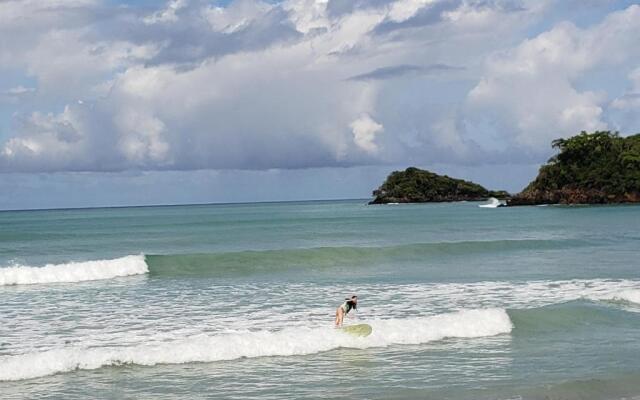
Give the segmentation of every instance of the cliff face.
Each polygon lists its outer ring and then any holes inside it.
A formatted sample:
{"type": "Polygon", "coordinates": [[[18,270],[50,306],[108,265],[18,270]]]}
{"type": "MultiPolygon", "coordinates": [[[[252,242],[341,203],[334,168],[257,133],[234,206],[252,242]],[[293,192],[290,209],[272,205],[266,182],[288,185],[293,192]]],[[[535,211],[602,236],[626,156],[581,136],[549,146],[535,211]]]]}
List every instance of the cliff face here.
{"type": "Polygon", "coordinates": [[[542,166],[537,177],[520,193],[509,200],[508,205],[559,204],[599,204],[640,202],[640,134],[623,138],[616,133],[606,132],[583,133],[568,139],[560,139],[553,142],[553,147],[559,149],[559,153],[542,166]]]}
{"type": "Polygon", "coordinates": [[[484,200],[490,197],[505,197],[506,192],[492,192],[481,186],[472,182],[452,178],[416,168],[411,167],[403,171],[394,171],[377,190],[373,191],[374,199],[369,203],[372,204],[427,202],[472,201],[484,200]]]}

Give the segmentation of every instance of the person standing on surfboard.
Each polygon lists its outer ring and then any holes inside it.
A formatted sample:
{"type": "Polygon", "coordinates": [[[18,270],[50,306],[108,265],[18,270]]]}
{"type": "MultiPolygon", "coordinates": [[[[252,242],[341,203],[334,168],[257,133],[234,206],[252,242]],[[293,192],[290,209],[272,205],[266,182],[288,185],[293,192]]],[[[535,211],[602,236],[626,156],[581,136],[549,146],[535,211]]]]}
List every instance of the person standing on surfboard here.
{"type": "Polygon", "coordinates": [[[335,326],[338,327],[342,326],[344,317],[349,311],[357,309],[357,297],[358,296],[354,295],[350,298],[345,298],[345,302],[337,308],[336,313],[335,326]]]}

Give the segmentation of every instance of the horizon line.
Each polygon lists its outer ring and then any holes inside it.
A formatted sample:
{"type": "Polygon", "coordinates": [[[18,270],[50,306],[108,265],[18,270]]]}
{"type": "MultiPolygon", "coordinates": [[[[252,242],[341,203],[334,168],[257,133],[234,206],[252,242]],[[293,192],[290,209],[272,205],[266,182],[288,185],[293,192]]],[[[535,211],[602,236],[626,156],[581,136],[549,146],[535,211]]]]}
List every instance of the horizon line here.
{"type": "Polygon", "coordinates": [[[173,207],[204,206],[240,205],[259,204],[292,203],[300,203],[340,201],[350,201],[361,200],[365,201],[371,198],[336,198],[334,199],[317,199],[295,200],[276,200],[254,201],[226,202],[182,203],[158,204],[121,205],[107,206],[65,207],[39,208],[13,209],[0,209],[0,213],[9,212],[23,212],[46,211],[64,211],[85,210],[108,209],[135,208],[173,207]]]}

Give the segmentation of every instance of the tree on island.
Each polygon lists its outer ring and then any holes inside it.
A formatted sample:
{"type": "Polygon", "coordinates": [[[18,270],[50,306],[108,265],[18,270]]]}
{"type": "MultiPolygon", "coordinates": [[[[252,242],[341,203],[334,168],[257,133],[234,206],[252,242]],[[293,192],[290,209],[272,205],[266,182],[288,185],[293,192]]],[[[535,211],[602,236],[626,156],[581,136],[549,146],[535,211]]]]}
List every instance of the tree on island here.
{"type": "Polygon", "coordinates": [[[374,199],[369,204],[426,202],[467,201],[476,201],[485,200],[490,197],[504,197],[509,194],[503,191],[499,192],[490,191],[478,184],[463,180],[440,175],[413,167],[409,167],[404,171],[395,171],[391,173],[380,187],[373,191],[374,199]]]}
{"type": "Polygon", "coordinates": [[[544,204],[600,204],[607,203],[640,202],[640,134],[622,137],[617,132],[601,131],[590,133],[583,131],[579,135],[566,139],[557,139],[552,142],[552,147],[558,149],[559,153],[549,159],[547,163],[540,168],[538,176],[522,192],[510,199],[509,205],[544,204]]]}

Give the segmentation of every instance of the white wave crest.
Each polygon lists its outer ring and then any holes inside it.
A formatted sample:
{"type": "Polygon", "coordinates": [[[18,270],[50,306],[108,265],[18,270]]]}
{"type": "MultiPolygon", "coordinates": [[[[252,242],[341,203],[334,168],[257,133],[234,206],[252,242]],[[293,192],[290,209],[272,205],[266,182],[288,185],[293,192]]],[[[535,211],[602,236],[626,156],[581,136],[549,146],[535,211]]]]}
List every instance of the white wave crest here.
{"type": "Polygon", "coordinates": [[[611,299],[614,300],[620,300],[638,304],[640,304],[640,290],[635,289],[631,289],[623,291],[622,291],[615,294],[611,299]]]}
{"type": "Polygon", "coordinates": [[[503,309],[468,310],[422,318],[370,321],[374,331],[369,337],[359,338],[329,327],[321,328],[292,327],[277,331],[232,332],[214,336],[200,335],[178,340],[150,345],[142,345],[123,347],[70,347],[40,352],[0,357],[0,381],[11,381],[35,378],[80,369],[91,369],[124,364],[150,365],[163,364],[177,364],[193,362],[211,362],[249,357],[306,355],[343,347],[355,348],[383,347],[395,344],[420,344],[448,338],[469,338],[491,336],[511,332],[512,324],[504,308],[503,309]]]}
{"type": "Polygon", "coordinates": [[[18,266],[0,268],[0,286],[7,285],[36,284],[51,283],[76,282],[107,279],[124,276],[143,274],[148,272],[148,267],[145,261],[144,255],[131,255],[123,257],[109,260],[98,260],[82,262],[73,262],[62,264],[48,264],[42,267],[18,266]]]}
{"type": "Polygon", "coordinates": [[[500,200],[496,198],[492,197],[490,197],[487,201],[487,203],[478,205],[478,207],[483,208],[494,208],[503,207],[507,206],[507,202],[504,200],[500,200]]]}

